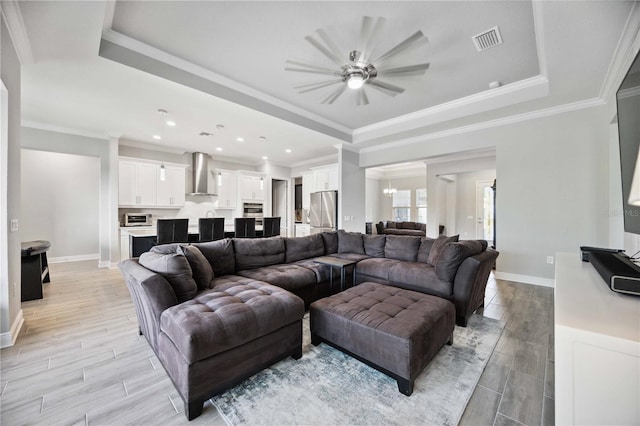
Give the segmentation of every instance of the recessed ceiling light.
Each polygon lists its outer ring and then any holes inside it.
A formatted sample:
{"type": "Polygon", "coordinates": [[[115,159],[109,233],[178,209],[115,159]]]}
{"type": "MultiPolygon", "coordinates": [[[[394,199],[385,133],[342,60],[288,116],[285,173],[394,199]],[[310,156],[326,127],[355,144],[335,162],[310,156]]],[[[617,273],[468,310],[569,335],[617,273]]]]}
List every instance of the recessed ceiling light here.
{"type": "Polygon", "coordinates": [[[235,139],[237,140],[235,141],[240,142],[244,142],[244,138],[240,137],[239,137],[235,139]]]}
{"type": "Polygon", "coordinates": [[[152,135],[153,139],[157,140],[161,140],[161,136],[157,135],[153,135],[153,137],[152,135]]]}
{"type": "Polygon", "coordinates": [[[260,136],[257,138],[261,141],[266,141],[266,137],[264,136],[260,136]]]}
{"type": "Polygon", "coordinates": [[[224,150],[220,147],[216,147],[216,151],[221,151],[224,150]]]}
{"type": "Polygon", "coordinates": [[[177,124],[173,121],[169,120],[170,121],[166,121],[166,125],[171,127],[175,127],[176,125],[177,124]]]}
{"type": "Polygon", "coordinates": [[[286,149],[285,151],[286,153],[290,153],[293,151],[290,149],[286,149]]]}
{"type": "Polygon", "coordinates": [[[269,158],[267,156],[263,156],[262,158],[263,160],[267,160],[269,158]]]}

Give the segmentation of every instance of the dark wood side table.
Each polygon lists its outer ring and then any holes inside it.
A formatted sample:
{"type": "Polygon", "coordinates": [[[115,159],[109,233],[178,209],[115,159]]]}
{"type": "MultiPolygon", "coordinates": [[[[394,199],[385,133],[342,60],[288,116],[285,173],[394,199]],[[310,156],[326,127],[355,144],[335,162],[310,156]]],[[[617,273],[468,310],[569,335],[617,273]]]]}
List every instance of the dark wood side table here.
{"type": "Polygon", "coordinates": [[[43,283],[48,283],[50,280],[48,265],[46,254],[50,247],[50,242],[42,240],[21,242],[21,301],[26,301],[39,299],[43,299],[43,283]]]}
{"type": "Polygon", "coordinates": [[[313,259],[315,262],[331,266],[330,285],[331,291],[333,291],[333,275],[334,267],[340,268],[341,280],[340,285],[340,289],[342,292],[345,288],[346,272],[346,268],[353,265],[352,275],[353,281],[353,285],[355,285],[355,265],[357,261],[342,259],[334,257],[328,256],[324,256],[313,259]]]}

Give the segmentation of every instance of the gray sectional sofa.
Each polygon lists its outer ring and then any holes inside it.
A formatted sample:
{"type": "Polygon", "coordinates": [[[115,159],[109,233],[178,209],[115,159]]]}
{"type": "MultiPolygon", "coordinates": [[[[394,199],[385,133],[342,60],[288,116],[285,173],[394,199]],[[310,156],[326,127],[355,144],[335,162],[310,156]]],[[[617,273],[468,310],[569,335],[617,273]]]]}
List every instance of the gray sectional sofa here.
{"type": "Polygon", "coordinates": [[[452,301],[456,308],[456,322],[463,326],[474,311],[483,305],[485,288],[490,271],[498,254],[483,241],[457,241],[457,236],[433,239],[424,237],[372,235],[340,231],[295,238],[230,239],[187,245],[173,244],[157,246],[137,259],[127,259],[119,264],[135,305],[140,330],[158,356],[184,401],[187,418],[192,419],[200,414],[204,401],[287,356],[300,358],[302,341],[302,316],[311,303],[337,291],[330,288],[330,267],[313,261],[318,256],[332,256],[355,261],[355,283],[370,281],[438,296],[452,301]]]}
{"type": "Polygon", "coordinates": [[[384,222],[379,222],[376,226],[377,234],[396,235],[425,236],[426,236],[426,224],[424,223],[408,221],[401,221],[397,222],[393,221],[388,221],[384,222]]]}

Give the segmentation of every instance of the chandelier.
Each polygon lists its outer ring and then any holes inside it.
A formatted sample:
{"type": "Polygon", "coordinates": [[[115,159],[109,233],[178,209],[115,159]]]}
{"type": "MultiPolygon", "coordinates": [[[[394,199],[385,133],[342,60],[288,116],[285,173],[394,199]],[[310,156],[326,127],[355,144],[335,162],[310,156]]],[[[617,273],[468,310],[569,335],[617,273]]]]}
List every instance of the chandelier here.
{"type": "Polygon", "coordinates": [[[396,188],[392,188],[389,181],[388,187],[383,189],[383,194],[388,197],[393,197],[393,196],[396,192],[397,191],[396,188]]]}

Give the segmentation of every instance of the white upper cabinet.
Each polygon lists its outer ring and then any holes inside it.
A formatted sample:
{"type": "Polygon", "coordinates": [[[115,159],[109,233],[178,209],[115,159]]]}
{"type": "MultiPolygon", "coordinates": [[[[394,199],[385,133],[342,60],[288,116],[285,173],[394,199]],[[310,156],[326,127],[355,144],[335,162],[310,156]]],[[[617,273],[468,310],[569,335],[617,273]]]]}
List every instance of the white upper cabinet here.
{"type": "Polygon", "coordinates": [[[184,206],[186,189],[185,166],[179,165],[165,165],[165,181],[161,180],[161,171],[159,163],[132,159],[119,159],[119,206],[126,207],[160,207],[179,208],[184,206]]]}
{"type": "Polygon", "coordinates": [[[238,192],[237,191],[237,175],[235,172],[221,171],[220,172],[217,183],[218,187],[218,209],[235,209],[237,205],[238,192]]]}
{"type": "Polygon", "coordinates": [[[161,168],[158,168],[158,175],[157,206],[162,207],[183,207],[185,203],[186,177],[185,176],[185,168],[177,166],[165,166],[165,177],[163,181],[161,177],[161,168]]]}
{"type": "Polygon", "coordinates": [[[256,200],[263,201],[265,192],[264,189],[264,178],[260,176],[242,175],[240,178],[240,186],[241,198],[244,200],[256,200]]]}
{"type": "Polygon", "coordinates": [[[315,190],[319,191],[338,190],[338,169],[337,165],[333,165],[328,167],[314,170],[315,182],[315,190]]]}

